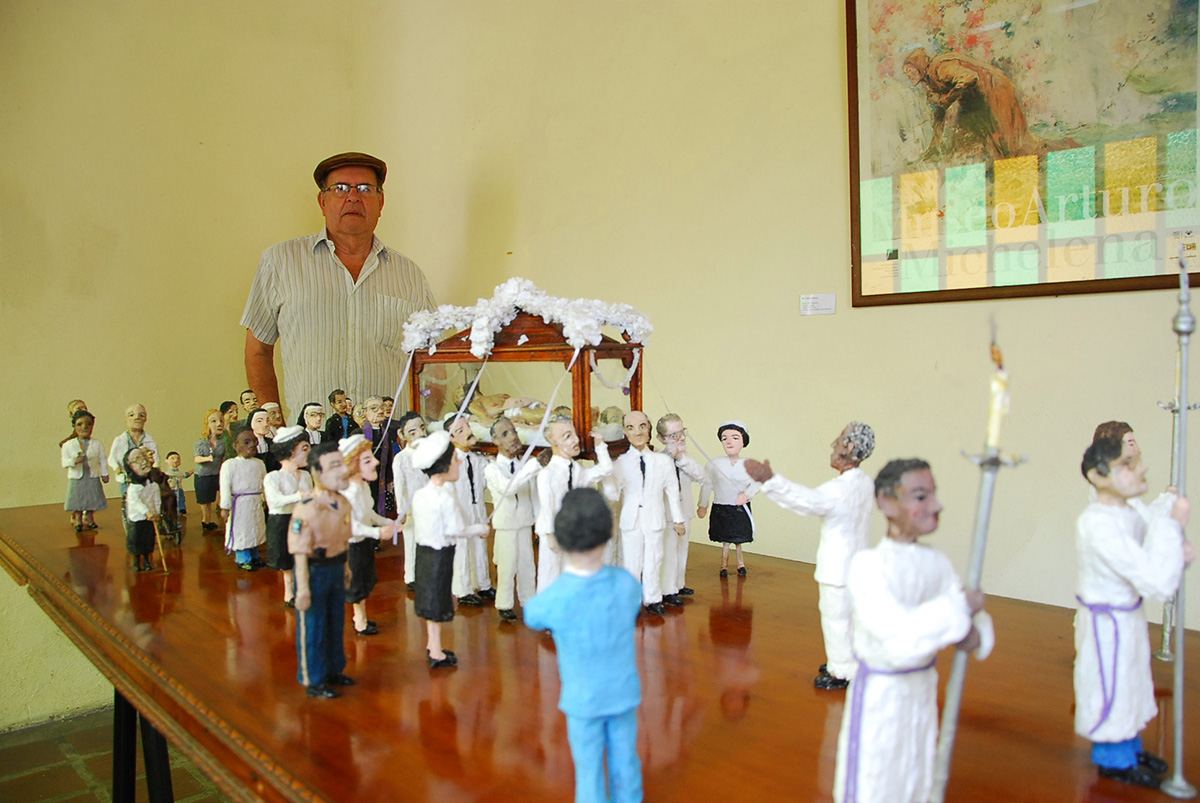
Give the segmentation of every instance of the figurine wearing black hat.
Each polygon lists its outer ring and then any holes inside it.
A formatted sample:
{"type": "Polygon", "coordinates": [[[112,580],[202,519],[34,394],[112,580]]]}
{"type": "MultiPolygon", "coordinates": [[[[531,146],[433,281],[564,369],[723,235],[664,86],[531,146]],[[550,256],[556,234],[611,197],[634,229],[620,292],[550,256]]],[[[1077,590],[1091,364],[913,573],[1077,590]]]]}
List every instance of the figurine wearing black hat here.
{"type": "Polygon", "coordinates": [[[365,398],[391,387],[404,368],[403,325],[413,312],[436,307],[426,277],[411,260],[384,245],[374,234],[384,206],[385,162],[366,153],[350,152],[329,157],[318,164],[313,174],[318,187],[317,200],[325,224],[319,233],[273,245],[263,253],[241,321],[246,330],[245,361],[248,382],[261,403],[282,401],[273,361],[276,344],[281,344],[285,382],[284,395],[295,413],[308,399],[321,398],[330,387],[344,388],[353,398],[365,398]]]}

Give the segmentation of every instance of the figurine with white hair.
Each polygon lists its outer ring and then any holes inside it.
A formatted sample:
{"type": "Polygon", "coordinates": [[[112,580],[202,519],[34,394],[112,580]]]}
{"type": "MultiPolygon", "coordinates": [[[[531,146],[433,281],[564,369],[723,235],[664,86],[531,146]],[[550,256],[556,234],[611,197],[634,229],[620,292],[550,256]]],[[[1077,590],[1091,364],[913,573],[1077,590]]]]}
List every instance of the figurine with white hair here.
{"type": "Polygon", "coordinates": [[[819,667],[814,683],[818,689],[844,690],[854,676],[856,665],[852,651],[850,606],[846,588],[846,580],[851,558],[867,546],[871,512],[874,505],[874,483],[859,466],[874,451],[875,437],[871,426],[854,420],[844,428],[831,444],[830,465],[839,475],[814,489],[792,482],[772,470],[769,460],[762,462],[747,460],[746,471],[756,482],[763,483],[762,489],[767,497],[784,508],[800,515],[822,517],[821,535],[816,557],[815,577],[819,588],[819,608],[827,661],[819,667]]]}

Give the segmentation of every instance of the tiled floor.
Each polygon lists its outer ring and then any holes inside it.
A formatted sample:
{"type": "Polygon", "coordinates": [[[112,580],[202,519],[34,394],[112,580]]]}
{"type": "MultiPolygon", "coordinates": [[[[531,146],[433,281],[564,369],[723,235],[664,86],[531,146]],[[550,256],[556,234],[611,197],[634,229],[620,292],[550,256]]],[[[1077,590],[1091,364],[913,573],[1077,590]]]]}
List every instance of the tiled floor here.
{"type": "MultiPolygon", "coordinates": [[[[0,734],[0,803],[111,803],[112,753],[112,709],[108,708],[91,714],[0,734]]],[[[177,803],[224,803],[228,799],[217,791],[215,785],[174,749],[170,747],[170,763],[174,798],[177,803]]],[[[143,767],[140,732],[137,750],[137,777],[136,800],[142,803],[148,800],[143,767]]]]}

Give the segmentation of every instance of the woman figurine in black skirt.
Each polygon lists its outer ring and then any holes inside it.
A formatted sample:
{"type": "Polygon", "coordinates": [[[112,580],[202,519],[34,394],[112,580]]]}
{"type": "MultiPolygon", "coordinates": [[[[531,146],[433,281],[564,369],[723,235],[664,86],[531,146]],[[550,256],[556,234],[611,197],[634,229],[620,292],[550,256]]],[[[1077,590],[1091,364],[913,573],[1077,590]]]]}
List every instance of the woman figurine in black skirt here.
{"type": "Polygon", "coordinates": [[[416,544],[414,609],[418,616],[427,620],[427,661],[430,669],[457,665],[455,653],[442,648],[441,624],[454,619],[454,599],[451,587],[456,540],[469,537],[487,537],[488,524],[468,525],[453,486],[459,475],[461,463],[447,432],[436,432],[417,442],[412,459],[413,466],[430,477],[429,483],[414,494],[411,509],[416,544]]]}
{"type": "Polygon", "coordinates": [[[349,472],[349,486],[342,494],[350,502],[352,534],[348,548],[350,581],[346,594],[346,602],[352,605],[353,626],[360,637],[379,633],[376,622],[366,617],[366,600],[376,585],[375,546],[380,540],[394,538],[395,522],[376,513],[369,485],[377,476],[379,461],[373,453],[371,442],[360,433],[356,433],[347,438],[339,439],[339,447],[349,472]]]}
{"type": "Polygon", "coordinates": [[[263,480],[264,496],[268,509],[266,530],[267,566],[282,572],[284,581],[284,606],[294,607],[294,558],[288,548],[288,530],[294,506],[313,491],[311,475],[300,467],[306,467],[311,445],[303,427],[296,426],[279,429],[270,449],[280,463],[281,469],[267,473],[263,480]]]}
{"type": "Polygon", "coordinates": [[[702,487],[697,515],[702,519],[706,514],[710,493],[713,498],[713,508],[709,528],[709,540],[723,544],[720,577],[728,577],[729,544],[735,544],[739,576],[747,575],[741,545],[752,541],[755,529],[750,500],[758,493],[760,486],[746,472],[745,459],[740,457],[741,450],[749,444],[749,435],[743,422],[731,420],[720,424],[717,433],[725,452],[726,458],[716,458],[708,463],[704,483],[702,487]]]}

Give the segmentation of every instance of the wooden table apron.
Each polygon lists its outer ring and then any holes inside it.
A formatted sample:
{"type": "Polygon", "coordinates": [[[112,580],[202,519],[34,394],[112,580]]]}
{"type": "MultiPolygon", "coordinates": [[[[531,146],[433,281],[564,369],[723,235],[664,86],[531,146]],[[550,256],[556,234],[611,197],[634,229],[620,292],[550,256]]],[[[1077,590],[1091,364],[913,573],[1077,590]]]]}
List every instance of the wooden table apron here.
{"type": "Polygon", "coordinates": [[[312,801],[322,799],[198,699],[71,590],[61,579],[53,575],[5,532],[0,529],[0,563],[18,585],[26,586],[31,597],[127,700],[165,736],[167,740],[215,782],[224,794],[238,801],[312,801]]]}

